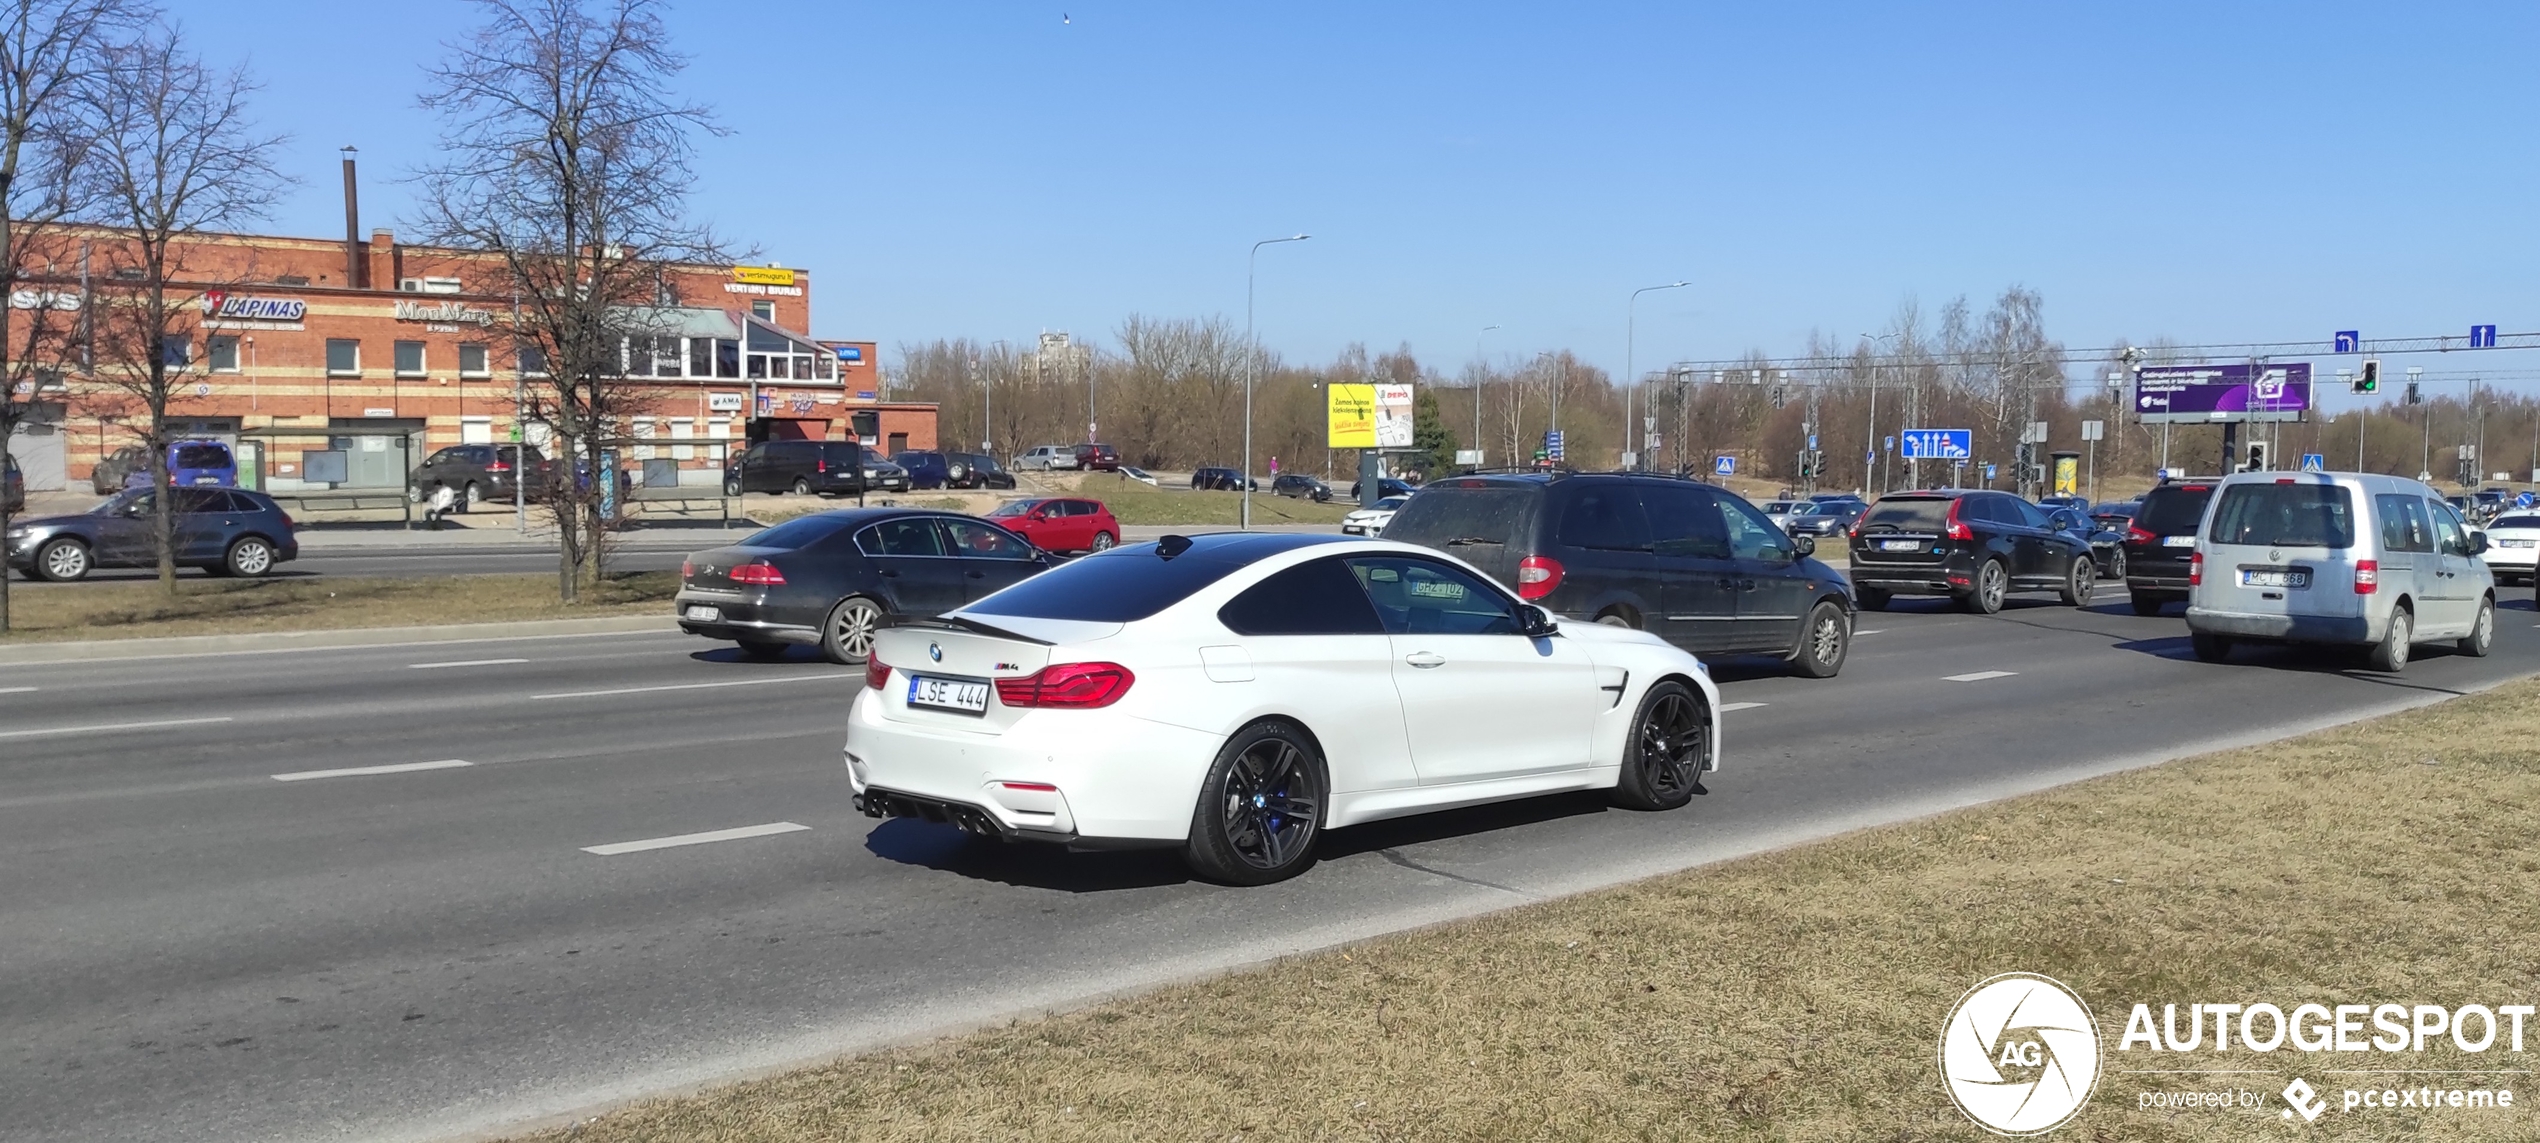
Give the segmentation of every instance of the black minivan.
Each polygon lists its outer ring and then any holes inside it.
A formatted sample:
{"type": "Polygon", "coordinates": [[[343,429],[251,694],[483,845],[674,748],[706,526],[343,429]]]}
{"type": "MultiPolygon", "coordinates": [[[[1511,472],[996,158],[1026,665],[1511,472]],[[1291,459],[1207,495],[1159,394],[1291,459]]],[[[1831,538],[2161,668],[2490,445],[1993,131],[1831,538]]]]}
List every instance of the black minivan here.
{"type": "Polygon", "coordinates": [[[1845,577],[1815,558],[1812,538],[1788,536],[1742,498],[1705,484],[1670,476],[1552,472],[1461,476],[1429,482],[1385,527],[1384,538],[1437,549],[1467,560],[1529,601],[1567,618],[1645,629],[1697,654],[1767,654],[1782,657],[1802,676],[1835,676],[1847,655],[1854,611],[1845,577]]]}
{"type": "Polygon", "coordinates": [[[791,492],[798,495],[842,496],[862,494],[865,490],[861,446],[853,442],[819,440],[775,440],[755,444],[726,465],[725,494],[734,497],[749,492],[791,492]]]}

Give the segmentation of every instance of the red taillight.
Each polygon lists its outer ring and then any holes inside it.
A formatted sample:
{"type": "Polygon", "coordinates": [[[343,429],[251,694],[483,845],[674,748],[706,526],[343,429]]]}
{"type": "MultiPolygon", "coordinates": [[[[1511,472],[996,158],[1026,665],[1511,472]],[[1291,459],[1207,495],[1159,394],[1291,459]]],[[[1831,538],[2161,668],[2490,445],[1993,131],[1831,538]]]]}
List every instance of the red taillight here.
{"type": "Polygon", "coordinates": [[[1125,667],[1114,663],[1093,662],[1053,664],[1030,676],[997,679],[995,684],[999,699],[1007,707],[1026,708],[1087,709],[1105,707],[1117,701],[1134,683],[1134,675],[1125,667]]]}
{"type": "Polygon", "coordinates": [[[728,578],[734,583],[759,586],[781,586],[786,584],[786,579],[780,570],[762,560],[737,566],[731,569],[728,578]]]}
{"type": "Polygon", "coordinates": [[[1946,516],[1945,534],[1948,539],[1958,541],[1972,541],[1975,537],[1972,529],[1960,521],[1959,510],[1963,501],[1952,499],[1946,516]]]}
{"type": "Polygon", "coordinates": [[[286,513],[282,513],[282,523],[286,529],[296,529],[296,521],[286,513]]]}
{"type": "Polygon", "coordinates": [[[2127,538],[2129,542],[2151,545],[2156,545],[2160,543],[2161,537],[2141,527],[2130,525],[2127,530],[2127,538]]]}
{"type": "Polygon", "coordinates": [[[879,691],[888,685],[891,668],[876,655],[868,657],[865,681],[867,688],[879,691]]]}
{"type": "Polygon", "coordinates": [[[2377,590],[2378,578],[2378,565],[2376,560],[2357,560],[2354,569],[2354,592],[2359,595],[2373,594],[2377,590]]]}
{"type": "Polygon", "coordinates": [[[2190,484],[2181,486],[2182,490],[2188,492],[2206,492],[2211,491],[2211,486],[2199,484],[2190,484]]]}
{"type": "Polygon", "coordinates": [[[1053,793],[1059,792],[1055,784],[1036,782],[1001,780],[997,784],[1005,789],[1028,792],[1053,793]]]}
{"type": "Polygon", "coordinates": [[[1564,567],[1554,558],[1539,555],[1525,557],[1517,568],[1517,589],[1521,598],[1530,601],[1545,598],[1558,588],[1564,576],[1564,567]]]}
{"type": "Polygon", "coordinates": [[[685,581],[693,578],[694,574],[694,566],[693,561],[683,560],[680,571],[681,579],[685,581]]]}
{"type": "Polygon", "coordinates": [[[486,468],[487,472],[493,474],[509,473],[513,468],[509,463],[496,460],[489,463],[486,468]]]}
{"type": "Polygon", "coordinates": [[[827,466],[825,456],[816,460],[816,472],[825,474],[827,470],[827,466]]]}
{"type": "Polygon", "coordinates": [[[2189,570],[2189,586],[2196,586],[2201,585],[2202,573],[2205,556],[2200,550],[2191,555],[2189,570]]]}

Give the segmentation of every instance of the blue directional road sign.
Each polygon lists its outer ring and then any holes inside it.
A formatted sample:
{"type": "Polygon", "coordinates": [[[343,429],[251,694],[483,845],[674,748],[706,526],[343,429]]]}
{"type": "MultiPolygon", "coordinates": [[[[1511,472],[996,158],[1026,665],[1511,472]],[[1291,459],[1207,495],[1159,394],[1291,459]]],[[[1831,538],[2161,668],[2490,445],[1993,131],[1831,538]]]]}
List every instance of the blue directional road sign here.
{"type": "Polygon", "coordinates": [[[2472,325],[2470,337],[2470,348],[2496,348],[2496,325],[2472,325]]]}
{"type": "Polygon", "coordinates": [[[2360,331],[2339,331],[2334,334],[2334,352],[2342,354],[2360,352],[2360,331]]]}
{"type": "Polygon", "coordinates": [[[1548,459],[1555,460],[1565,459],[1564,438],[1561,430],[1551,430],[1546,433],[1545,440],[1545,449],[1548,459]]]}
{"type": "Polygon", "coordinates": [[[1812,451],[1818,448],[1818,435],[1813,433],[1808,435],[1807,440],[1807,448],[1812,451]]]}
{"type": "Polygon", "coordinates": [[[2517,507],[2524,508],[2531,508],[2535,502],[2535,497],[2533,493],[2527,491],[2519,494],[2516,500],[2517,507]]]}
{"type": "Polygon", "coordinates": [[[1892,435],[1883,438],[1884,440],[1884,449],[1889,452],[1895,451],[1897,444],[1897,439],[1892,435]]]}
{"type": "Polygon", "coordinates": [[[1996,478],[1996,465],[1988,463],[1983,466],[1983,477],[1988,483],[1996,478]]]}
{"type": "Polygon", "coordinates": [[[1721,455],[1715,457],[1714,468],[1716,475],[1729,476],[1736,474],[1736,458],[1731,455],[1721,455]]]}
{"type": "Polygon", "coordinates": [[[1905,459],[1936,459],[1963,460],[1972,456],[1972,431],[1968,429],[1913,429],[1902,432],[1898,437],[1903,446],[1900,456],[1905,459]]]}
{"type": "Polygon", "coordinates": [[[2301,460],[2301,472],[2324,472],[2325,468],[2323,454],[2317,453],[2304,453],[2301,460]]]}

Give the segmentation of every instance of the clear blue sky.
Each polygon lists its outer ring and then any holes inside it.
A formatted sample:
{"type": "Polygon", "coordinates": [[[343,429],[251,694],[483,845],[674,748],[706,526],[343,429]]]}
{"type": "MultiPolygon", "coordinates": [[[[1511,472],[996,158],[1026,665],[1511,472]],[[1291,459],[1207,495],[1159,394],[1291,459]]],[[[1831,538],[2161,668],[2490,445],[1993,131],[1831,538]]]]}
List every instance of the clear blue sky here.
{"type": "MultiPolygon", "coordinates": [[[[1638,362],[1801,349],[1811,328],[1846,336],[1879,326],[1908,294],[1927,306],[2020,283],[2044,292],[2052,331],[2074,347],[2165,335],[2191,342],[2463,333],[2473,321],[2534,330],[2534,107],[2540,107],[2540,6],[2283,3],[1623,5],[1050,2],[1021,4],[686,3],[670,17],[693,62],[683,89],[716,107],[735,135],[706,143],[694,207],[737,243],[818,272],[816,334],[896,343],[944,336],[1027,337],[1046,327],[1102,337],[1123,314],[1243,316],[1245,249],[1253,240],[1307,230],[1312,241],[1262,251],[1260,336],[1292,359],[1323,361],[1351,341],[1412,347],[1451,370],[1470,358],[1483,325],[1494,358],[1563,346],[1620,373],[1630,290],[1683,277],[1695,286],[1642,298],[1638,362]]],[[[365,161],[364,226],[393,224],[407,197],[390,179],[430,152],[433,124],[412,106],[426,64],[472,17],[464,3],[176,3],[208,57],[251,60],[266,83],[262,120],[296,137],[286,164],[307,180],[274,220],[281,231],[325,236],[341,228],[334,149],[356,143],[365,161]]],[[[2540,354],[2484,354],[2426,363],[2442,369],[2540,370],[2540,354]]]]}

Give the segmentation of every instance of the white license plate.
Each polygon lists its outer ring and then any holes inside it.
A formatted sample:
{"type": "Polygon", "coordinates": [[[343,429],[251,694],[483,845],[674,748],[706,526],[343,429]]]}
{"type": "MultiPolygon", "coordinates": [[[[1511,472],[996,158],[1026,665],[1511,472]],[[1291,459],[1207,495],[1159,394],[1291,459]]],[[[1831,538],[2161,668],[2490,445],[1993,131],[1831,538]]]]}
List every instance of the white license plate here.
{"type": "Polygon", "coordinates": [[[719,621],[720,613],[718,607],[693,605],[686,608],[683,614],[685,618],[698,621],[719,621]]]}
{"type": "Polygon", "coordinates": [[[1908,552],[1919,550],[1922,542],[1911,540],[1881,540],[1877,546],[1879,551],[1908,552]]]}
{"type": "Polygon", "coordinates": [[[952,710],[975,714],[985,713],[990,685],[982,682],[911,676],[907,700],[910,705],[952,710]]]}
{"type": "Polygon", "coordinates": [[[2251,587],[2307,589],[2309,577],[2306,571],[2258,570],[2246,570],[2240,573],[2242,585],[2251,587]]]}
{"type": "Polygon", "coordinates": [[[2508,549],[2526,549],[2533,548],[2538,541],[2530,539],[2508,539],[2499,539],[2497,547],[2508,549]]]}
{"type": "Polygon", "coordinates": [[[2193,535],[2163,537],[2162,543],[2163,547],[2180,548],[2191,548],[2195,545],[2196,539],[2193,535]]]}

